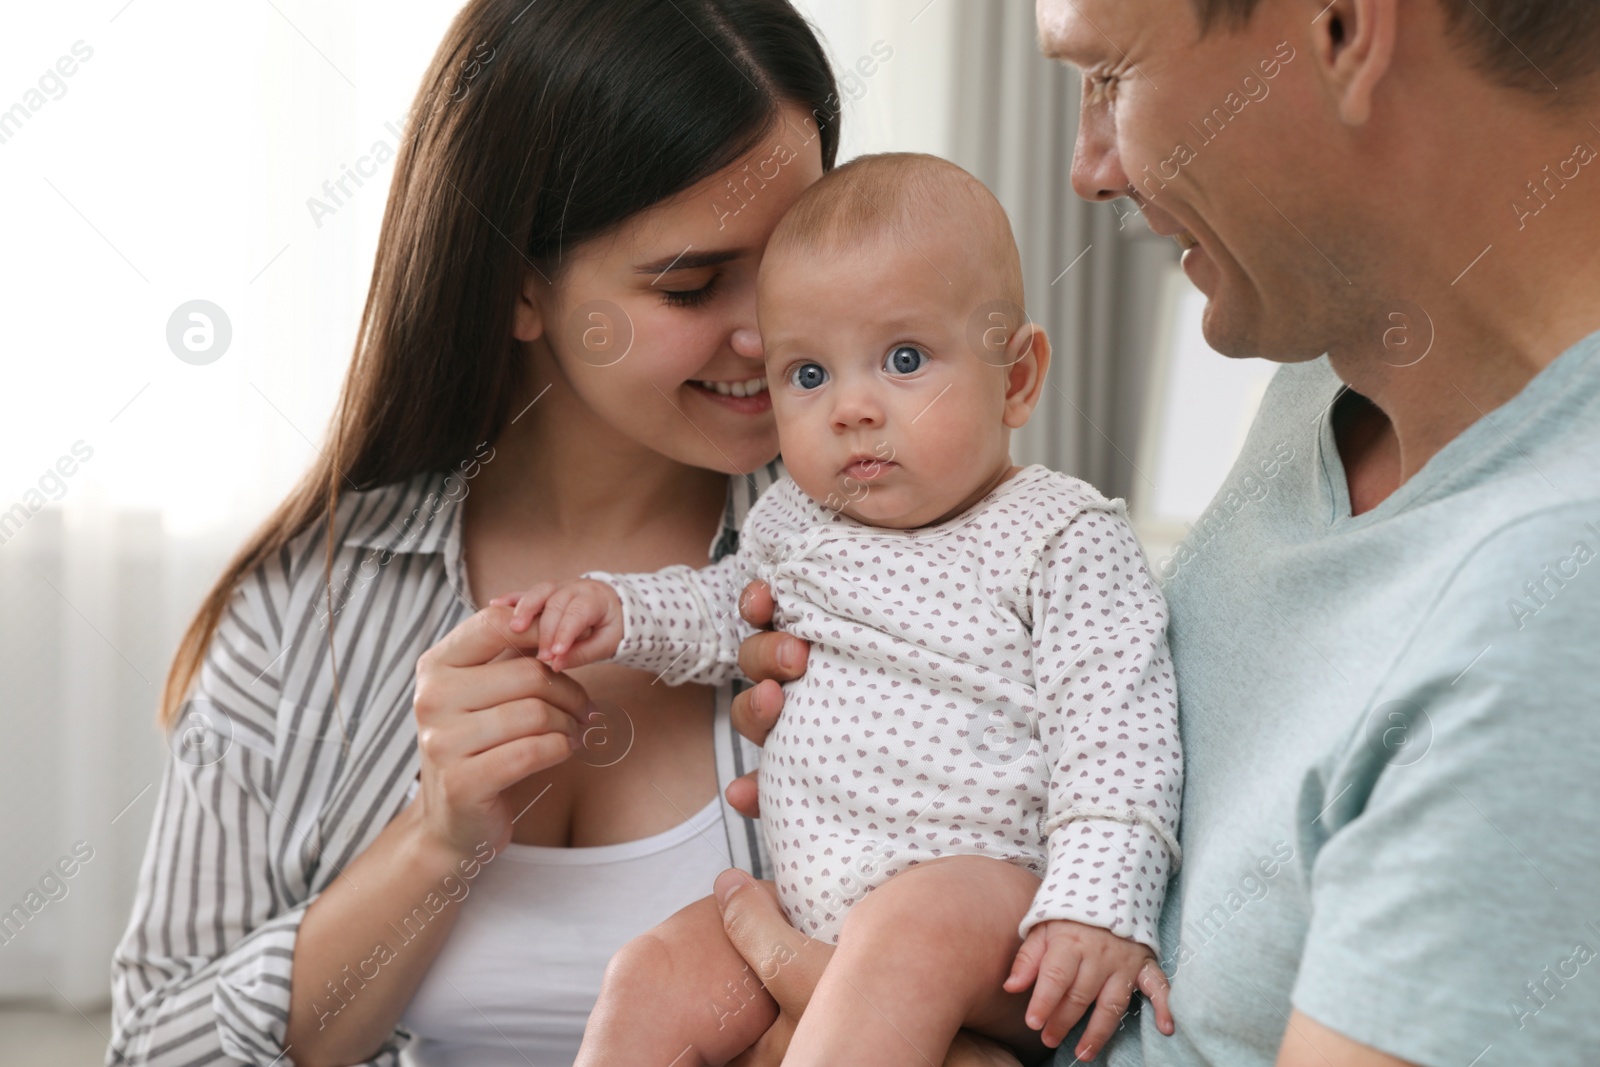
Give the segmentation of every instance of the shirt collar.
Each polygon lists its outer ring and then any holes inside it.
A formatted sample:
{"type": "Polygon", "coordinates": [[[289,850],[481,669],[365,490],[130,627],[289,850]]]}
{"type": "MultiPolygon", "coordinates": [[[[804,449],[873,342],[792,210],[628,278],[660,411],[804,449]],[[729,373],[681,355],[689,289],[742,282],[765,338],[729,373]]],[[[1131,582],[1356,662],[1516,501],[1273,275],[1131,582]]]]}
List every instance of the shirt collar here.
{"type": "MultiPolygon", "coordinates": [[[[437,553],[460,550],[461,505],[471,486],[459,473],[453,472],[425,472],[405,481],[350,495],[349,523],[341,544],[346,546],[378,549],[390,555],[437,553]]],[[[752,473],[730,476],[722,523],[708,547],[708,556],[713,560],[734,549],[750,506],[784,473],[781,460],[775,460],[752,473]]]]}
{"type": "Polygon", "coordinates": [[[410,479],[352,495],[347,530],[341,541],[346,546],[379,549],[391,555],[442,552],[459,520],[460,505],[470,485],[456,472],[425,472],[410,479]]]}

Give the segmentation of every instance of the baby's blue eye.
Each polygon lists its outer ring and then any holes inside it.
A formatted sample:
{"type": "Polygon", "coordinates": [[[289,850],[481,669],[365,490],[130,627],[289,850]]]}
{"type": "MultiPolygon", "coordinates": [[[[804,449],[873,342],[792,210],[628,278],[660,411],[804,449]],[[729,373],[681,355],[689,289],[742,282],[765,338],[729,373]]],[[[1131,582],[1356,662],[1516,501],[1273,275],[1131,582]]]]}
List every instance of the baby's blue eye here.
{"type": "Polygon", "coordinates": [[[791,373],[790,378],[791,384],[806,390],[816,389],[827,380],[827,371],[817,363],[805,363],[795,368],[791,373]]]}
{"type": "Polygon", "coordinates": [[[925,355],[917,348],[910,346],[898,346],[889,353],[885,362],[885,369],[892,373],[905,374],[913,373],[921,367],[926,359],[925,355]]]}

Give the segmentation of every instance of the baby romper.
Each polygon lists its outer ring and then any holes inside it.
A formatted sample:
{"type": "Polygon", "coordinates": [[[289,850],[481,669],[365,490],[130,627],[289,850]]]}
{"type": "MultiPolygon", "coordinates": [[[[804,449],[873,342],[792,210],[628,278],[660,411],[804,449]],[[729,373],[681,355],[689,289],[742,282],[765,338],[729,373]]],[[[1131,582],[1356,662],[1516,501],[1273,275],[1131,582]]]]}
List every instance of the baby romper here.
{"type": "Polygon", "coordinates": [[[1043,880],[1018,934],[1047,919],[1073,919],[1157,949],[1156,925],[1170,868],[1176,861],[1182,771],[1172,670],[1165,638],[1166,610],[1119,500],[1108,501],[1085,482],[1034,464],[1018,472],[960,515],[935,526],[903,531],[870,526],[815,503],[787,476],[768,489],[748,514],[736,552],[706,568],[676,566],[645,574],[586,573],[615,587],[623,601],[624,635],[614,662],[657,673],[668,684],[718,684],[737,672],[738,645],[754,631],[737,615],[738,596],[753,578],[769,583],[776,605],[773,627],[811,642],[806,674],[785,686],[785,707],[765,743],[759,773],[761,820],[783,909],[796,929],[836,945],[845,912],[869,891],[916,862],[951,854],[985,855],[1025,867],[1043,880]]]}

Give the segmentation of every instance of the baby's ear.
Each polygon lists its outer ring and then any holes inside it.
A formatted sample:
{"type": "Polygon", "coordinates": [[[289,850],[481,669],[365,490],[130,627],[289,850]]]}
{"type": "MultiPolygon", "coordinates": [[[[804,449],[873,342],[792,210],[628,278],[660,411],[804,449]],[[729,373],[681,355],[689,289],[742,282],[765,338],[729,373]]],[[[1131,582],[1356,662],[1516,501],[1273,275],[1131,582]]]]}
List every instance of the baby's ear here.
{"type": "Polygon", "coordinates": [[[1016,331],[1008,344],[1006,373],[1006,392],[1003,422],[1011,429],[1019,429],[1027,422],[1038,402],[1051,357],[1051,346],[1046,332],[1039,324],[1029,321],[1016,331]]]}

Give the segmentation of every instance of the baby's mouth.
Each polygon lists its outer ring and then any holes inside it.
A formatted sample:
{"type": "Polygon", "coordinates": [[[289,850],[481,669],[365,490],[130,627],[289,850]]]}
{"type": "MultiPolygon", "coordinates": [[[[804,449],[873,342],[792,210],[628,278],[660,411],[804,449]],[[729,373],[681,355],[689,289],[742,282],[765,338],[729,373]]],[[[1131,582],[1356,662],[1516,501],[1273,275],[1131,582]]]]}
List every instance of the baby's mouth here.
{"type": "Polygon", "coordinates": [[[871,480],[881,476],[898,465],[894,461],[873,457],[855,457],[840,470],[842,476],[863,481],[871,480]]]}

